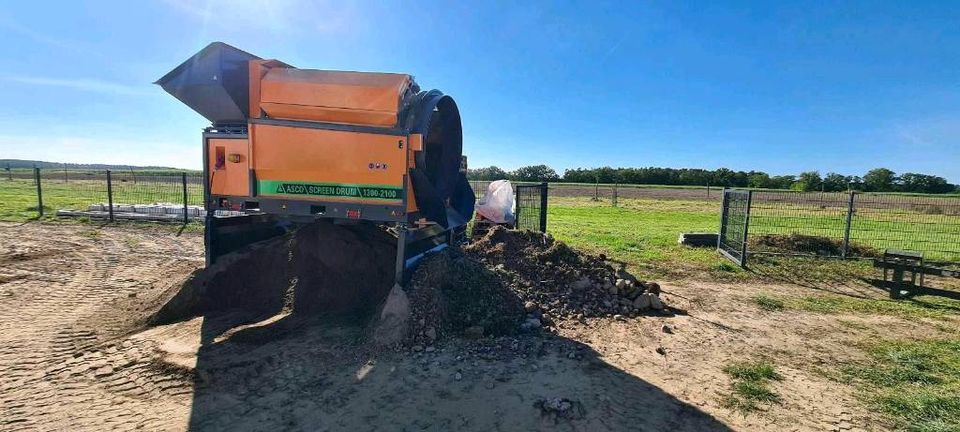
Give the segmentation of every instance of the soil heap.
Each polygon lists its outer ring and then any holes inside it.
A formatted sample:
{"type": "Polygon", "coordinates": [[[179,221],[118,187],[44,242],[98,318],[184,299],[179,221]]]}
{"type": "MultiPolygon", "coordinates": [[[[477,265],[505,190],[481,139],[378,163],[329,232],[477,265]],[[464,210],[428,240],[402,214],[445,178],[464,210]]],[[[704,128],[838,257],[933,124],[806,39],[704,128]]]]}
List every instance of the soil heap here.
{"type": "MultiPolygon", "coordinates": [[[[629,316],[664,310],[659,284],[638,280],[620,267],[615,269],[604,257],[581,253],[545,234],[494,227],[478,240],[461,248],[452,246],[424,258],[405,287],[394,287],[404,298],[397,323],[380,321],[372,326],[374,338],[426,347],[447,333],[472,338],[530,333],[556,325],[556,321],[620,315],[629,316]]],[[[388,293],[393,296],[396,238],[374,224],[339,225],[319,220],[280,237],[260,242],[219,258],[216,264],[195,273],[152,320],[155,325],[217,311],[239,311],[252,318],[273,316],[281,313],[298,314],[339,313],[366,320],[379,305],[381,313],[388,308],[388,293]]]]}
{"type": "MultiPolygon", "coordinates": [[[[807,235],[796,233],[789,234],[763,234],[750,239],[751,246],[760,251],[768,250],[807,253],[812,253],[823,256],[839,256],[844,254],[844,245],[842,239],[833,239],[828,237],[807,235]]],[[[848,246],[850,254],[865,257],[876,257],[882,254],[875,249],[852,242],[848,246]]]]}
{"type": "Polygon", "coordinates": [[[660,287],[657,283],[638,280],[619,266],[615,268],[604,257],[581,253],[547,235],[538,232],[509,230],[496,226],[478,240],[463,247],[462,251],[452,248],[426,258],[414,274],[407,288],[412,314],[410,334],[414,343],[429,345],[442,334],[452,332],[474,337],[485,335],[497,336],[532,331],[555,324],[556,320],[582,319],[586,317],[634,316],[644,313],[665,310],[665,306],[659,297],[660,287]]]}
{"type": "Polygon", "coordinates": [[[214,311],[240,311],[254,315],[270,315],[282,312],[301,313],[368,313],[376,307],[393,285],[396,248],[396,240],[378,226],[370,224],[339,225],[326,221],[317,221],[279,237],[254,244],[219,258],[214,265],[197,271],[155,317],[154,323],[169,322],[214,311]]]}

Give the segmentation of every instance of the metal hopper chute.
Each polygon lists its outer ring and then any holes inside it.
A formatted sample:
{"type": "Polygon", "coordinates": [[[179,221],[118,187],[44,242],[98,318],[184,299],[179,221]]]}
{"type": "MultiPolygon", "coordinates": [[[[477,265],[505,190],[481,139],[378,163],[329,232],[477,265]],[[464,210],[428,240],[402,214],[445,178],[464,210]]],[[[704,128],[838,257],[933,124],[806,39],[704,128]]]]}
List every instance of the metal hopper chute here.
{"type": "Polygon", "coordinates": [[[221,42],[213,42],[155,82],[169,93],[217,126],[231,124],[245,124],[249,116],[249,61],[261,58],[221,42]]]}

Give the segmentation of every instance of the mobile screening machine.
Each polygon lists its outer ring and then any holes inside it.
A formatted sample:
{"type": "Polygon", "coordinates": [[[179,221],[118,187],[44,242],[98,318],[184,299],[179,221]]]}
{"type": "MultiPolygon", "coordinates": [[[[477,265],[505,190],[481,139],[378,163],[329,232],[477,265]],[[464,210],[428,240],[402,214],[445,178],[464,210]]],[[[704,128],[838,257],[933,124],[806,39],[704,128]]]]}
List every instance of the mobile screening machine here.
{"type": "Polygon", "coordinates": [[[263,59],[220,42],[214,42],[156,81],[158,85],[211,122],[202,134],[206,220],[205,248],[207,265],[247,244],[284,233],[293,226],[323,218],[385,225],[397,238],[397,280],[425,252],[446,246],[466,225],[474,211],[474,194],[463,172],[461,118],[455,101],[437,90],[423,91],[409,74],[330,71],[296,68],[280,61],[263,59]]]}

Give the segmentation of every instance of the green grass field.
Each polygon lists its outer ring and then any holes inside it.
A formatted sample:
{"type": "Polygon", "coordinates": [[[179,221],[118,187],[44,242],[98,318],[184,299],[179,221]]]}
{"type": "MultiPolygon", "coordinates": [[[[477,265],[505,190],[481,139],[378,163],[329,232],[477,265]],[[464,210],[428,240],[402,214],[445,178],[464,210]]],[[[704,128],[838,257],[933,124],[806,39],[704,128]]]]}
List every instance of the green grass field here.
{"type": "Polygon", "coordinates": [[[711,248],[691,248],[677,244],[680,232],[700,231],[705,232],[716,231],[719,222],[717,206],[710,202],[698,201],[679,201],[623,199],[618,207],[611,207],[609,203],[592,201],[588,198],[551,198],[548,215],[548,231],[557,238],[581,249],[596,253],[604,253],[616,260],[623,261],[645,276],[653,278],[667,276],[676,277],[694,272],[709,272],[724,278],[736,277],[738,270],[721,266],[725,261],[711,248]]]}
{"type": "MultiPolygon", "coordinates": [[[[850,235],[851,243],[880,251],[889,248],[924,251],[927,259],[938,261],[960,261],[960,215],[937,213],[932,214],[917,210],[871,208],[858,210],[852,219],[850,235]]],[[[775,208],[759,206],[753,208],[751,213],[750,234],[756,236],[767,234],[789,235],[794,233],[826,237],[839,240],[843,238],[846,224],[846,210],[822,209],[815,206],[783,205],[775,208]]]]}
{"type": "MultiPolygon", "coordinates": [[[[101,180],[71,180],[65,182],[61,179],[47,179],[42,182],[42,191],[45,216],[49,217],[55,215],[58,209],[86,210],[90,204],[107,202],[107,193],[106,182],[101,180]]],[[[182,183],[178,180],[173,182],[129,181],[113,181],[113,201],[118,204],[148,204],[158,202],[182,203],[182,183]]],[[[0,179],[0,221],[23,221],[38,218],[38,209],[37,190],[33,180],[15,179],[12,181],[0,179]]],[[[192,205],[202,205],[202,185],[188,182],[188,203],[192,205]]]]}
{"type": "MultiPolygon", "coordinates": [[[[682,247],[676,243],[680,232],[717,232],[719,223],[719,204],[714,201],[690,199],[621,198],[616,208],[607,201],[594,201],[587,197],[551,197],[549,214],[549,232],[582,249],[608,253],[614,258],[627,262],[652,275],[674,275],[691,271],[705,271],[723,279],[737,278],[737,271],[728,266],[711,250],[682,247]]],[[[960,215],[927,205],[919,205],[912,208],[861,208],[852,220],[851,240],[854,244],[878,250],[892,248],[925,251],[927,259],[939,261],[960,261],[960,215]]],[[[794,233],[843,239],[846,214],[845,208],[788,203],[757,202],[752,212],[750,230],[752,238],[767,234],[789,235],[794,233]]],[[[107,202],[106,182],[102,180],[65,180],[49,171],[42,182],[45,214],[51,215],[59,209],[85,209],[89,204],[107,202]]],[[[157,202],[182,203],[182,185],[174,175],[160,178],[141,173],[116,175],[113,184],[114,203],[147,204],[157,202]]],[[[0,180],[0,221],[20,221],[37,217],[36,188],[31,179],[0,180]]],[[[202,189],[197,177],[189,177],[188,203],[202,205],[202,189]]]]}
{"type": "MultiPolygon", "coordinates": [[[[612,207],[609,202],[580,198],[557,197],[550,200],[548,223],[548,231],[558,238],[584,250],[605,254],[634,266],[636,270],[651,277],[664,276],[674,277],[693,274],[708,275],[715,280],[739,280],[745,277],[738,269],[732,268],[710,248],[691,248],[677,244],[679,234],[685,232],[717,232],[719,223],[719,209],[717,203],[699,200],[621,199],[618,207],[612,207]]],[[[960,249],[960,216],[916,214],[908,216],[915,224],[904,223],[905,215],[874,212],[859,213],[854,220],[851,238],[856,244],[882,251],[886,248],[924,250],[930,247],[960,249]]],[[[844,219],[814,208],[786,209],[787,214],[798,215],[790,218],[772,217],[761,213],[751,222],[750,233],[753,238],[763,234],[784,234],[797,233],[842,239],[844,219]]],[[[859,275],[868,271],[869,267],[857,262],[817,262],[814,266],[802,260],[790,260],[788,265],[800,268],[812,267],[802,273],[828,274],[829,278],[841,278],[844,274],[859,275]]],[[[927,250],[927,259],[960,260],[960,253],[935,252],[927,250]]],[[[762,273],[789,272],[779,266],[766,266],[762,273]]]]}
{"type": "MultiPolygon", "coordinates": [[[[716,265],[715,254],[680,246],[676,243],[680,232],[717,232],[719,224],[719,204],[709,201],[693,200],[620,199],[618,207],[612,207],[609,202],[580,198],[556,197],[550,201],[548,231],[578,247],[595,250],[601,247],[612,252],[614,257],[644,265],[669,260],[674,268],[688,262],[700,265],[716,265]]],[[[938,261],[960,261],[960,215],[930,214],[914,209],[861,209],[854,216],[850,236],[853,244],[881,251],[890,248],[925,251],[927,259],[938,261]]],[[[842,242],[846,217],[845,210],[788,204],[775,206],[755,206],[751,215],[750,234],[752,238],[767,234],[787,235],[792,233],[827,237],[842,242]]]]}

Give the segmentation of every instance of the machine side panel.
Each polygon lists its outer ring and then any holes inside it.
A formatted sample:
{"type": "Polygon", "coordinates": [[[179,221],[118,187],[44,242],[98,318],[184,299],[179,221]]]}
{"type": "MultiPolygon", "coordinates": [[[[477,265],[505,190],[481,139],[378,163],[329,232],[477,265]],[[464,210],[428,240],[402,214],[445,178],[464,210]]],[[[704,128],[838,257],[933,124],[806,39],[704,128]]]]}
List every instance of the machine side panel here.
{"type": "Polygon", "coordinates": [[[232,196],[251,196],[249,167],[250,162],[248,140],[240,138],[210,138],[207,142],[207,170],[211,195],[232,196]]]}
{"type": "Polygon", "coordinates": [[[405,186],[404,179],[407,167],[407,155],[406,136],[401,136],[258,124],[250,124],[254,170],[257,174],[257,192],[260,197],[285,197],[289,199],[396,205],[403,202],[405,186]]]}
{"type": "Polygon", "coordinates": [[[331,107],[308,106],[262,102],[258,108],[269,114],[271,118],[279,119],[321,121],[358,125],[370,125],[384,127],[389,127],[397,124],[397,115],[395,111],[378,111],[331,107]]]}
{"type": "MultiPolygon", "coordinates": [[[[389,127],[397,124],[397,117],[400,107],[400,98],[411,84],[411,76],[403,74],[368,73],[313,70],[275,67],[260,76],[256,98],[260,106],[251,111],[257,113],[264,112],[271,118],[389,127]]],[[[257,81],[258,75],[251,78],[257,81]]]]}

